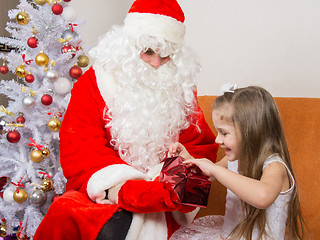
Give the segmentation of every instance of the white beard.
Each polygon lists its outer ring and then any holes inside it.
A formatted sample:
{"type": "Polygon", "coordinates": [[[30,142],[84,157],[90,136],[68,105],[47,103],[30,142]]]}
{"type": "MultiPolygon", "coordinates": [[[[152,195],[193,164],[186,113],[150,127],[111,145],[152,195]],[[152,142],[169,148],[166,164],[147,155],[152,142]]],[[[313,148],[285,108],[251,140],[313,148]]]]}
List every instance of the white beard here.
{"type": "Polygon", "coordinates": [[[137,59],[127,66],[126,72],[122,70],[115,73],[115,76],[119,84],[116,95],[114,97],[112,103],[109,103],[107,115],[111,120],[107,125],[110,129],[112,137],[111,143],[119,153],[120,157],[129,164],[139,170],[145,172],[163,160],[166,156],[167,151],[170,144],[178,140],[180,131],[187,128],[190,124],[187,117],[194,111],[194,99],[192,95],[194,88],[194,82],[186,83],[178,72],[177,68],[171,61],[157,69],[155,69],[141,60],[141,59],[137,59]]]}

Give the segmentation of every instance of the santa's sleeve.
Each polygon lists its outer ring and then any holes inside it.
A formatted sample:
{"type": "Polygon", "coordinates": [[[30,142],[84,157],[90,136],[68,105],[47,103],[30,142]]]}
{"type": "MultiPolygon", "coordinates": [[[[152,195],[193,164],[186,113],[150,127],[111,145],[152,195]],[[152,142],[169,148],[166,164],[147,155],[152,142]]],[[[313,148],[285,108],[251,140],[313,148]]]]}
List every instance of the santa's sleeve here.
{"type": "Polygon", "coordinates": [[[191,155],[195,158],[207,158],[215,162],[216,162],[217,153],[218,149],[218,144],[215,143],[215,136],[206,121],[203,112],[199,106],[197,101],[196,104],[196,113],[190,117],[191,125],[187,129],[182,131],[179,137],[179,142],[183,144],[191,155]]]}
{"type": "Polygon", "coordinates": [[[75,83],[71,93],[71,98],[61,126],[60,133],[61,164],[64,175],[67,179],[67,190],[72,189],[87,193],[92,201],[103,203],[106,199],[107,195],[105,190],[122,183],[130,179],[147,179],[146,175],[138,171],[121,160],[109,144],[110,137],[105,128],[106,121],[104,119],[103,114],[105,110],[105,103],[97,86],[94,70],[91,68],[75,83]]]}

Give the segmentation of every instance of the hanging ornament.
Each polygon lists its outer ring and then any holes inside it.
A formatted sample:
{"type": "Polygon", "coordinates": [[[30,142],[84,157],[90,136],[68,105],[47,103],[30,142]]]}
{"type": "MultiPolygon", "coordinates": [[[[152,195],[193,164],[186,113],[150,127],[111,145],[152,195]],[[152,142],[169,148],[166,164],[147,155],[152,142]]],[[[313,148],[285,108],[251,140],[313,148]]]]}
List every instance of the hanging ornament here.
{"type": "Polygon", "coordinates": [[[65,40],[70,40],[75,38],[79,36],[78,35],[75,31],[72,30],[74,29],[68,29],[66,30],[62,33],[61,38],[65,40]]]}
{"type": "Polygon", "coordinates": [[[13,197],[14,201],[18,203],[22,203],[25,202],[28,197],[27,192],[22,188],[17,188],[15,192],[14,190],[13,197]]]}
{"type": "Polygon", "coordinates": [[[3,177],[0,177],[0,191],[2,191],[4,186],[6,186],[9,180],[9,178],[5,176],[1,176],[3,177]]]}
{"type": "Polygon", "coordinates": [[[8,235],[7,232],[7,228],[5,222],[6,221],[3,221],[0,226],[0,237],[4,238],[5,237],[8,235]]]}
{"type": "Polygon", "coordinates": [[[75,10],[71,7],[70,6],[66,6],[65,8],[64,6],[63,13],[61,15],[66,21],[70,22],[74,22],[77,18],[77,14],[75,10]]]}
{"type": "Polygon", "coordinates": [[[52,7],[52,11],[55,15],[59,15],[63,12],[63,8],[62,5],[61,5],[57,3],[55,3],[52,7]]]}
{"type": "Polygon", "coordinates": [[[48,157],[50,154],[50,152],[48,148],[46,146],[41,152],[42,156],[44,157],[48,157]]]}
{"type": "Polygon", "coordinates": [[[48,94],[44,94],[41,98],[41,102],[42,104],[47,106],[51,104],[53,101],[53,100],[52,96],[48,94]]]}
{"type": "Polygon", "coordinates": [[[20,65],[16,68],[15,72],[18,77],[22,78],[26,77],[27,73],[26,69],[24,65],[20,65]]]}
{"type": "Polygon", "coordinates": [[[88,66],[89,64],[89,58],[85,55],[81,55],[77,58],[78,60],[77,64],[78,66],[83,68],[88,66]]]}
{"type": "Polygon", "coordinates": [[[61,125],[61,121],[55,116],[53,118],[49,120],[48,124],[48,128],[52,131],[56,132],[59,131],[61,125]]]}
{"type": "Polygon", "coordinates": [[[82,74],[82,69],[78,66],[74,65],[76,66],[71,67],[71,69],[69,71],[69,75],[74,79],[78,79],[82,74]]]}
{"type": "Polygon", "coordinates": [[[24,10],[20,12],[16,15],[16,19],[17,23],[19,23],[21,25],[25,25],[29,23],[30,19],[29,15],[28,15],[24,10]]]}
{"type": "Polygon", "coordinates": [[[0,66],[0,71],[3,75],[4,74],[8,73],[9,70],[5,63],[5,61],[1,67],[0,66]]]}
{"type": "Polygon", "coordinates": [[[49,57],[44,53],[43,52],[42,50],[36,57],[35,60],[36,64],[39,66],[47,65],[49,61],[49,57]]]}
{"type": "Polygon", "coordinates": [[[29,194],[29,203],[30,203],[39,207],[43,205],[46,201],[47,200],[47,196],[46,192],[43,191],[43,190],[36,188],[29,194]]]}
{"type": "Polygon", "coordinates": [[[38,45],[38,40],[35,36],[31,36],[33,37],[30,37],[27,41],[28,46],[31,48],[36,48],[38,45]]]}
{"type": "Polygon", "coordinates": [[[21,123],[21,124],[25,123],[25,119],[22,112],[21,114],[20,112],[19,117],[17,117],[16,121],[17,123],[21,123]]]}
{"type": "Polygon", "coordinates": [[[43,5],[48,1],[46,0],[34,0],[35,3],[39,5],[43,5]]]}
{"type": "Polygon", "coordinates": [[[54,84],[53,89],[55,93],[59,94],[64,95],[68,93],[69,93],[72,88],[72,83],[69,79],[62,77],[60,77],[54,84]]]}
{"type": "Polygon", "coordinates": [[[26,82],[31,83],[34,81],[34,77],[31,73],[25,76],[25,78],[26,82]]]}
{"type": "Polygon", "coordinates": [[[13,187],[8,187],[4,190],[3,195],[3,197],[4,201],[8,203],[12,203],[14,202],[13,195],[13,194],[15,190],[13,187]]]}
{"type": "Polygon", "coordinates": [[[64,0],[64,2],[70,2],[72,0],[64,0]]]}
{"type": "Polygon", "coordinates": [[[45,77],[46,78],[52,82],[55,82],[57,80],[59,76],[57,71],[53,69],[50,69],[46,72],[45,77]]]}
{"type": "Polygon", "coordinates": [[[29,238],[28,236],[22,228],[21,228],[17,231],[16,236],[17,240],[30,240],[30,236],[29,238]]]}
{"type": "Polygon", "coordinates": [[[26,96],[24,97],[22,102],[23,106],[25,109],[29,109],[35,106],[35,99],[31,96],[27,95],[29,96],[26,96]]]}
{"type": "Polygon", "coordinates": [[[53,180],[50,178],[46,177],[42,180],[41,185],[44,191],[50,191],[54,189],[53,184],[53,180]]]}
{"type": "Polygon", "coordinates": [[[30,157],[32,161],[36,163],[40,163],[44,158],[42,155],[42,152],[40,150],[36,149],[34,150],[30,153],[30,157]]]}
{"type": "Polygon", "coordinates": [[[20,140],[21,136],[19,132],[16,130],[12,130],[7,133],[7,138],[8,142],[12,143],[16,143],[20,140]]]}
{"type": "Polygon", "coordinates": [[[71,54],[72,58],[74,57],[77,50],[76,49],[73,45],[69,44],[64,45],[61,49],[61,53],[73,53],[71,54]]]}

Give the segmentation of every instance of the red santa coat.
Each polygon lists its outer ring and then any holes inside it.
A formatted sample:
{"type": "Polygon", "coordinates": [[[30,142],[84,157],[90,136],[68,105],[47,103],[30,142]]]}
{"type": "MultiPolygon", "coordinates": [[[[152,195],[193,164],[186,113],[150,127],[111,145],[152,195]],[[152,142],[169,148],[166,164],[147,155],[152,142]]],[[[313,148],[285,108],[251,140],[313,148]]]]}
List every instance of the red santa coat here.
{"type": "MultiPolygon", "coordinates": [[[[116,211],[123,209],[133,212],[137,217],[133,219],[132,226],[128,234],[128,239],[141,239],[138,232],[145,232],[145,238],[148,239],[148,232],[159,231],[159,236],[163,235],[168,239],[175,230],[179,227],[180,219],[189,218],[189,222],[195,215],[195,208],[183,206],[174,203],[174,194],[154,178],[159,172],[161,166],[155,167],[159,170],[152,176],[142,173],[130,166],[120,158],[117,152],[110,145],[111,134],[105,127],[106,122],[104,115],[106,104],[100,92],[97,82],[95,71],[91,68],[74,84],[70,101],[60,131],[61,164],[64,174],[67,179],[66,193],[53,202],[35,234],[34,240],[68,240],[83,239],[88,240],[95,239],[105,223],[109,220],[116,211]],[[114,188],[124,183],[114,197],[113,201],[107,200],[105,190],[114,188]],[[145,224],[148,218],[157,224],[150,227],[150,224],[145,224]],[[149,229],[141,229],[143,225],[148,225],[149,229]]],[[[199,114],[197,118],[197,126],[192,125],[180,134],[179,140],[196,159],[205,157],[215,161],[218,146],[214,143],[215,137],[205,120],[201,110],[198,106],[199,114]]]]}

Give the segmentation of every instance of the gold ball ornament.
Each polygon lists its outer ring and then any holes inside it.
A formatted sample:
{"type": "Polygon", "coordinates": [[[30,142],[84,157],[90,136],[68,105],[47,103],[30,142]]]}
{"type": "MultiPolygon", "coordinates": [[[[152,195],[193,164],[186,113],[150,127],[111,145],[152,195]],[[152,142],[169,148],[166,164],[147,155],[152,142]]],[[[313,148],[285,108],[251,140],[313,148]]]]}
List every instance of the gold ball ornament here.
{"type": "Polygon", "coordinates": [[[78,66],[83,68],[88,66],[89,64],[89,58],[85,55],[81,55],[77,58],[78,60],[77,64],[78,66]]]}
{"type": "Polygon", "coordinates": [[[35,61],[38,66],[40,66],[47,65],[49,61],[49,57],[44,53],[42,51],[36,56],[35,61]]]}
{"type": "Polygon", "coordinates": [[[30,20],[30,17],[24,10],[20,12],[16,15],[16,19],[17,23],[21,24],[19,25],[24,25],[28,24],[30,20]]]}
{"type": "Polygon", "coordinates": [[[2,223],[0,226],[0,237],[6,237],[7,235],[7,228],[5,224],[6,223],[2,223]]]}
{"type": "Polygon", "coordinates": [[[53,180],[48,178],[44,178],[41,183],[41,185],[43,189],[43,191],[49,191],[54,190],[53,184],[53,180]]]}
{"type": "Polygon", "coordinates": [[[18,189],[13,193],[13,197],[14,201],[18,203],[22,203],[25,202],[28,197],[27,193],[24,189],[20,188],[18,189]]]}
{"type": "Polygon", "coordinates": [[[24,65],[20,65],[16,68],[15,72],[18,77],[22,78],[26,77],[27,73],[26,69],[24,65]]]}
{"type": "Polygon", "coordinates": [[[32,161],[36,163],[40,163],[44,158],[42,154],[42,151],[41,151],[37,149],[33,150],[30,154],[30,157],[32,161]]]}
{"type": "Polygon", "coordinates": [[[57,118],[55,115],[54,118],[50,119],[48,123],[48,128],[52,131],[56,132],[59,131],[61,125],[61,121],[58,119],[57,118]]]}
{"type": "Polygon", "coordinates": [[[43,5],[48,1],[46,0],[34,0],[35,3],[39,5],[43,5]]]}
{"type": "Polygon", "coordinates": [[[41,152],[42,156],[44,157],[48,157],[50,154],[50,152],[48,148],[46,146],[41,152]]]}

